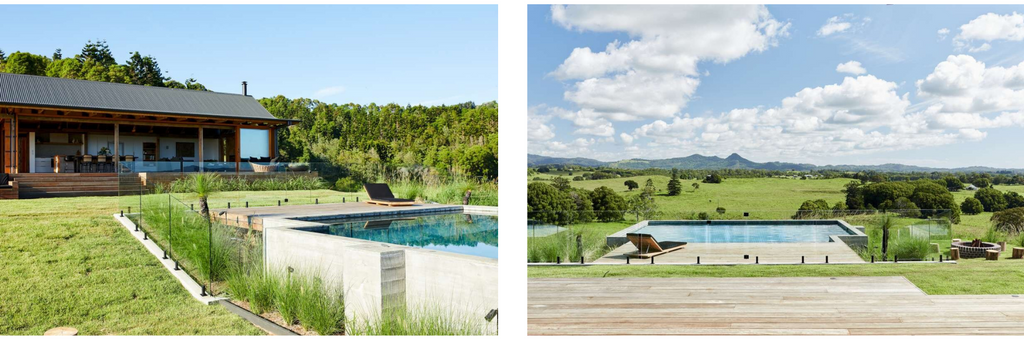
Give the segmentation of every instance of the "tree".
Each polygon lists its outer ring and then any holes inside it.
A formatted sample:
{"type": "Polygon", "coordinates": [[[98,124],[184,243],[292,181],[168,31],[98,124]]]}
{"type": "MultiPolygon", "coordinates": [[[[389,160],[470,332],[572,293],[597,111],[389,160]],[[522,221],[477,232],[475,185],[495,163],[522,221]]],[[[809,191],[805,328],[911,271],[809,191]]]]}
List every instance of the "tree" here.
{"type": "Polygon", "coordinates": [[[56,49],[52,56],[52,60],[54,61],[61,60],[62,58],[62,52],[60,48],[56,49]]]}
{"type": "Polygon", "coordinates": [[[982,177],[974,180],[972,183],[973,184],[980,189],[983,188],[987,188],[991,186],[991,181],[986,178],[982,177]]]}
{"type": "Polygon", "coordinates": [[[1006,209],[1007,205],[1007,201],[1002,193],[994,188],[986,187],[987,188],[982,188],[975,192],[974,198],[980,201],[984,207],[984,211],[989,212],[994,212],[1006,209]]]}
{"type": "Polygon", "coordinates": [[[961,211],[966,214],[971,215],[976,215],[981,213],[985,210],[982,204],[979,200],[972,197],[967,197],[961,205],[961,211]]]}
{"type": "Polygon", "coordinates": [[[570,181],[562,176],[558,176],[553,179],[551,185],[557,189],[561,191],[567,191],[571,188],[570,181]]]}
{"type": "Polygon", "coordinates": [[[150,56],[142,56],[136,50],[132,55],[126,65],[129,67],[129,75],[130,83],[140,85],[162,87],[167,79],[164,77],[156,59],[150,56]]]}
{"type": "Polygon", "coordinates": [[[585,179],[584,177],[580,176],[575,176],[574,178],[573,176],[573,181],[584,181],[585,179]]]}
{"type": "Polygon", "coordinates": [[[816,218],[823,218],[829,215],[831,209],[827,201],[823,199],[819,199],[815,200],[807,200],[801,204],[796,214],[792,217],[793,219],[816,218]]]}
{"type": "Polygon", "coordinates": [[[4,65],[4,72],[8,73],[44,76],[46,75],[46,70],[50,62],[49,59],[43,56],[22,52],[15,52],[6,58],[6,61],[4,65]]]}
{"type": "Polygon", "coordinates": [[[948,176],[942,179],[942,180],[946,182],[946,188],[951,192],[956,192],[964,189],[964,183],[960,181],[957,177],[952,176],[948,176]]]}
{"type": "Polygon", "coordinates": [[[656,215],[658,207],[652,195],[642,193],[637,195],[630,197],[627,203],[627,211],[635,216],[637,221],[641,221],[641,218],[646,219],[650,219],[656,215]]]}
{"type": "Polygon", "coordinates": [[[645,183],[645,185],[643,189],[643,194],[653,197],[654,194],[657,190],[652,179],[648,178],[645,183]]]}
{"type": "Polygon", "coordinates": [[[574,219],[573,221],[577,223],[585,223],[593,221],[596,217],[593,208],[593,204],[591,198],[591,192],[584,189],[573,189],[567,194],[576,206],[575,211],[574,219]]]}
{"type": "Polygon", "coordinates": [[[1008,191],[1004,193],[1004,197],[1007,203],[1006,208],[1011,208],[1024,207],[1024,196],[1016,192],[1012,191],[1008,191]]]}
{"type": "Polygon", "coordinates": [[[704,178],[702,182],[705,183],[715,183],[713,184],[721,183],[723,179],[718,173],[712,173],[704,178]]]}
{"type": "Polygon", "coordinates": [[[594,209],[597,219],[605,222],[622,220],[623,213],[627,208],[626,201],[613,190],[605,186],[601,186],[593,191],[591,195],[594,209]]]}
{"type": "Polygon", "coordinates": [[[199,200],[200,209],[200,213],[204,218],[206,220],[210,220],[208,199],[210,195],[214,193],[216,189],[219,185],[217,184],[220,180],[220,176],[215,173],[199,173],[190,175],[189,188],[196,195],[199,200]]]}
{"type": "Polygon", "coordinates": [[[1018,207],[1003,210],[994,213],[990,220],[993,224],[993,228],[998,231],[1013,235],[1024,233],[1024,207],[1018,207]]]}
{"type": "Polygon", "coordinates": [[[624,184],[630,192],[631,191],[634,189],[639,188],[639,184],[636,181],[632,180],[626,180],[624,183],[624,184]]]}
{"type": "Polygon", "coordinates": [[[2,63],[6,60],[6,56],[3,50],[1,48],[0,51],[0,63],[2,63]]]}
{"type": "Polygon", "coordinates": [[[677,178],[672,178],[668,183],[667,187],[668,195],[671,196],[677,196],[681,194],[682,190],[681,181],[677,178]]]}
{"type": "Polygon", "coordinates": [[[573,200],[564,192],[557,189],[550,185],[543,183],[533,182],[528,185],[528,219],[559,225],[566,225],[573,222],[573,213],[576,206],[573,200]]]}
{"type": "Polygon", "coordinates": [[[111,52],[105,40],[97,40],[94,44],[93,40],[89,40],[82,50],[80,55],[76,56],[77,59],[84,64],[86,60],[90,60],[94,61],[100,65],[108,67],[117,63],[111,52]]]}
{"type": "Polygon", "coordinates": [[[700,189],[698,188],[700,187],[699,183],[694,182],[691,186],[692,186],[694,190],[700,189]]]}

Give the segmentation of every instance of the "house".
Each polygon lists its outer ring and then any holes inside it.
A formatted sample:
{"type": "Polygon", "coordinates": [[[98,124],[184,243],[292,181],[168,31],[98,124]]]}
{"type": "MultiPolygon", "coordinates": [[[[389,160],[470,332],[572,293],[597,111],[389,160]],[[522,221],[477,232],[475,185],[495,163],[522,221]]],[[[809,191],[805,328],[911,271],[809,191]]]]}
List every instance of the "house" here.
{"type": "Polygon", "coordinates": [[[275,118],[247,93],[247,84],[243,82],[242,94],[210,92],[0,73],[0,168],[19,184],[0,193],[0,197],[11,197],[12,188],[20,198],[33,197],[95,195],[111,195],[110,182],[116,184],[118,173],[158,173],[223,172],[230,174],[253,172],[253,163],[269,162],[278,155],[276,144],[277,131],[295,121],[275,118]]]}
{"type": "Polygon", "coordinates": [[[979,188],[972,184],[968,184],[965,188],[966,190],[975,191],[979,189],[979,188]]]}

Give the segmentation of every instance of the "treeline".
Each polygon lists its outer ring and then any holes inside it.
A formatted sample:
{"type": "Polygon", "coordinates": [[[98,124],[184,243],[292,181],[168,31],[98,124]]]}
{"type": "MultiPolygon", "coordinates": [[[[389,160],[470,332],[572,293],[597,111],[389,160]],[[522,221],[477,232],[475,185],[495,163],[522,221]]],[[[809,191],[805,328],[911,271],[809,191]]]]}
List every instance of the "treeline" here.
{"type": "Polygon", "coordinates": [[[0,49],[0,72],[83,80],[198,90],[207,90],[203,85],[191,78],[182,83],[165,76],[156,59],[150,55],[143,56],[136,50],[123,64],[119,64],[111,52],[105,40],[94,41],[89,40],[79,54],[67,58],[63,56],[61,49],[56,49],[51,56],[39,55],[20,51],[7,55],[0,49]]]}
{"type": "Polygon", "coordinates": [[[282,96],[260,99],[261,104],[275,117],[301,120],[298,124],[281,131],[279,135],[280,161],[325,162],[343,166],[356,181],[374,180],[387,173],[424,166],[431,168],[440,177],[468,176],[492,179],[498,177],[498,104],[494,102],[477,105],[471,102],[449,106],[403,106],[395,104],[382,105],[330,104],[307,98],[290,99],[282,96]]]}
{"type": "Polygon", "coordinates": [[[593,167],[573,165],[543,165],[535,167],[528,168],[528,174],[549,173],[553,171],[579,173],[580,180],[595,180],[625,177],[660,175],[669,177],[674,175],[681,179],[690,180],[696,180],[705,178],[712,174],[717,174],[723,177],[732,178],[761,178],[785,175],[789,172],[782,171],[745,169],[718,169],[714,170],[694,169],[664,169],[658,168],[636,169],[627,169],[603,167],[593,167]]]}
{"type": "Polygon", "coordinates": [[[955,201],[946,180],[939,180],[919,179],[919,180],[900,182],[882,182],[864,183],[853,181],[846,184],[844,189],[845,199],[830,206],[828,202],[822,199],[804,201],[793,218],[817,218],[823,215],[847,213],[856,213],[877,210],[898,212],[907,217],[933,217],[944,216],[954,223],[960,223],[961,207],[955,201]]]}
{"type": "Polygon", "coordinates": [[[625,215],[633,215],[637,220],[655,217],[658,213],[658,207],[654,199],[656,189],[652,180],[648,179],[640,193],[626,198],[618,194],[611,188],[604,186],[598,187],[592,191],[580,188],[571,187],[568,180],[562,178],[550,184],[539,182],[533,182],[528,184],[528,216],[530,220],[559,225],[566,225],[596,221],[607,222],[623,220],[625,215]]]}

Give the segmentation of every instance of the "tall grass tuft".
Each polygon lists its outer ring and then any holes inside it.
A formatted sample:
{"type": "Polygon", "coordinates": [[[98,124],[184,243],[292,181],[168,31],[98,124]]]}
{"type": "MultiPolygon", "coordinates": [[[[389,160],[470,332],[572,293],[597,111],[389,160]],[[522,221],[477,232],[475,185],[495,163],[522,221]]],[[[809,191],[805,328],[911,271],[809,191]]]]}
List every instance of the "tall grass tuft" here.
{"type": "Polygon", "coordinates": [[[344,295],[340,286],[326,283],[318,276],[307,276],[299,279],[301,288],[296,303],[297,318],[304,327],[313,330],[320,334],[327,335],[339,333],[345,328],[345,318],[344,295]]]}
{"type": "Polygon", "coordinates": [[[544,237],[528,237],[528,262],[555,262],[560,257],[562,261],[578,261],[581,256],[591,261],[596,259],[608,251],[605,236],[584,226],[568,226],[564,231],[544,237]]]}
{"type": "Polygon", "coordinates": [[[482,335],[487,334],[478,320],[474,317],[449,310],[442,307],[432,305],[419,307],[404,312],[384,313],[366,320],[352,320],[346,323],[346,335],[388,335],[392,336],[419,335],[449,336],[456,335],[482,335]]]}

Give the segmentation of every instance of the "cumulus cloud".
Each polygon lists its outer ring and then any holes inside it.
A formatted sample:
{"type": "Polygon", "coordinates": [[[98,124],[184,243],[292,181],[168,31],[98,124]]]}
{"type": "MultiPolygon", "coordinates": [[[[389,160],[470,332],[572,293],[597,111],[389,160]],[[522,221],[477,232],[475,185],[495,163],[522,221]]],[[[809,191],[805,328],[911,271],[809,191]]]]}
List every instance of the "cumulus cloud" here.
{"type": "Polygon", "coordinates": [[[527,120],[528,124],[528,141],[544,141],[549,140],[555,137],[554,127],[548,123],[552,117],[549,115],[540,114],[540,110],[546,108],[546,105],[538,105],[528,109],[528,116],[527,120]]]}
{"type": "Polygon", "coordinates": [[[851,28],[852,24],[837,16],[832,16],[834,17],[829,18],[823,26],[821,26],[817,32],[817,36],[827,36],[845,31],[851,28]]]}
{"type": "Polygon", "coordinates": [[[987,51],[992,47],[987,43],[977,47],[971,46],[974,41],[992,42],[997,40],[1018,41],[1024,40],[1024,15],[1014,12],[1011,14],[1001,15],[993,13],[989,13],[981,15],[965,24],[960,26],[960,33],[954,37],[954,45],[959,50],[967,50],[971,52],[987,51]]]}
{"type": "Polygon", "coordinates": [[[987,67],[984,63],[968,55],[952,55],[937,65],[932,72],[923,79],[916,82],[918,89],[917,95],[931,102],[926,111],[932,114],[966,113],[973,114],[1024,110],[1024,62],[1010,67],[987,67]]]}
{"type": "Polygon", "coordinates": [[[634,137],[630,135],[625,133],[621,133],[620,136],[620,137],[625,144],[632,144],[634,137]]]}
{"type": "Polygon", "coordinates": [[[860,62],[851,60],[845,63],[842,63],[837,66],[836,71],[842,73],[848,73],[856,75],[864,74],[867,72],[865,68],[863,68],[860,62]]]}
{"type": "MultiPolygon", "coordinates": [[[[584,32],[625,32],[632,39],[628,42],[612,41],[601,51],[594,51],[587,47],[576,48],[549,76],[565,81],[575,81],[563,95],[566,100],[574,103],[589,115],[609,121],[627,121],[645,119],[670,118],[684,108],[700,84],[698,64],[702,61],[727,63],[753,52],[760,52],[778,44],[778,38],[788,35],[789,24],[776,21],[764,6],[745,5],[733,6],[709,6],[705,5],[683,6],[555,5],[551,7],[552,20],[566,29],[584,32]]],[[[607,133],[608,129],[601,129],[594,132],[607,133]]]]}
{"type": "MultiPolygon", "coordinates": [[[[816,87],[808,87],[782,100],[779,106],[738,109],[707,117],[676,117],[671,120],[659,120],[638,127],[632,135],[650,140],[650,144],[666,147],[679,155],[691,153],[711,153],[722,154],[734,152],[762,154],[782,158],[803,158],[868,153],[880,151],[911,149],[957,142],[979,140],[987,135],[979,129],[990,127],[982,124],[947,129],[930,126],[920,112],[910,112],[907,92],[901,95],[896,92],[897,84],[870,75],[847,77],[840,83],[816,87]]],[[[1024,116],[1013,115],[1002,118],[1001,123],[1024,121],[1024,116]]]]}
{"type": "Polygon", "coordinates": [[[937,31],[938,36],[940,41],[945,40],[948,35],[950,32],[951,31],[947,28],[942,28],[937,31]]]}

